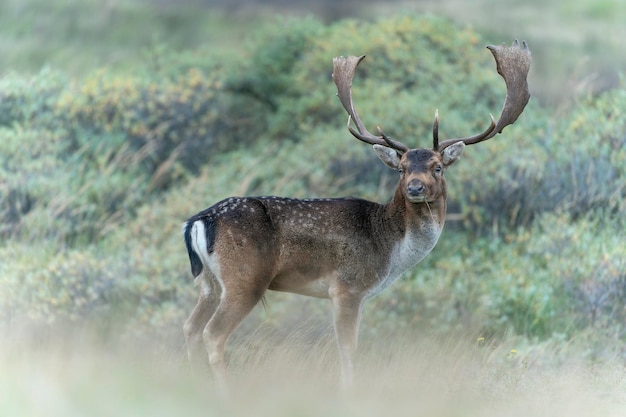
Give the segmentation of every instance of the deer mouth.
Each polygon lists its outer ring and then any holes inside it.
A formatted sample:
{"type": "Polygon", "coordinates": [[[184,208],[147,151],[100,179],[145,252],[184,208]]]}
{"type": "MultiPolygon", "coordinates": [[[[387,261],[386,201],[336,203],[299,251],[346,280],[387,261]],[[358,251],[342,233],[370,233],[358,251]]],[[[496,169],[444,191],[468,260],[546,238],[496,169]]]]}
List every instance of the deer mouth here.
{"type": "Polygon", "coordinates": [[[424,195],[408,195],[407,198],[409,202],[414,203],[430,203],[434,201],[433,199],[429,199],[424,195]]]}

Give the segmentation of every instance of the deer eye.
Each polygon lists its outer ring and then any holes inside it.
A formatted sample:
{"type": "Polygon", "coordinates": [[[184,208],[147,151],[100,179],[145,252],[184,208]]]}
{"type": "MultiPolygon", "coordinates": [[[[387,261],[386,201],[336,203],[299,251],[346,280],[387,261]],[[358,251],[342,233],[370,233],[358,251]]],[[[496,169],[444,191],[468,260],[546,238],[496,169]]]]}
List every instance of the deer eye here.
{"type": "Polygon", "coordinates": [[[442,172],[442,166],[440,165],[436,165],[435,170],[434,168],[434,172],[438,174],[442,172]]]}

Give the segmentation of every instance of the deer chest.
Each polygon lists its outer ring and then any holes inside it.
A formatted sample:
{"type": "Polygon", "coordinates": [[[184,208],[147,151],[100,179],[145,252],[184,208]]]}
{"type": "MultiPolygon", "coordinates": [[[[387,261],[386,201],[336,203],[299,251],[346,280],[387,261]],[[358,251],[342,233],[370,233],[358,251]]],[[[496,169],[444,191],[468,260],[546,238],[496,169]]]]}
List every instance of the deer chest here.
{"type": "Polygon", "coordinates": [[[433,222],[424,225],[421,229],[407,234],[393,246],[389,256],[387,268],[385,269],[378,285],[372,289],[370,296],[376,295],[388,287],[400,277],[402,273],[413,267],[427,256],[435,246],[443,228],[437,223],[433,222]]]}

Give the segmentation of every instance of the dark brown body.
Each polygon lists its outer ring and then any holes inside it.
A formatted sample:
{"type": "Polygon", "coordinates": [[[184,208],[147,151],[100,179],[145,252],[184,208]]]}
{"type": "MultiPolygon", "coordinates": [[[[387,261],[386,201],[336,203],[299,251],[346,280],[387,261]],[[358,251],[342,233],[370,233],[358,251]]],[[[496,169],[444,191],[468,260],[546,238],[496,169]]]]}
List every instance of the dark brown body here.
{"type": "MultiPolygon", "coordinates": [[[[203,223],[207,242],[207,258],[217,253],[219,258],[238,257],[243,265],[237,267],[243,270],[254,270],[256,276],[247,285],[262,293],[267,289],[290,292],[322,298],[329,298],[329,289],[333,280],[340,277],[368,295],[375,295],[380,281],[385,281],[392,270],[389,255],[400,242],[416,233],[430,236],[420,250],[402,263],[415,264],[432,249],[443,226],[445,215],[445,199],[424,208],[412,204],[394,213],[388,206],[360,199],[308,199],[302,200],[274,197],[234,197],[225,200],[189,219],[185,226],[191,242],[191,233],[194,221],[203,223]],[[405,212],[425,210],[430,221],[413,224],[405,222],[405,212]],[[374,274],[379,280],[369,279],[374,274]]],[[[203,270],[200,256],[192,272],[197,277],[203,270]]],[[[242,270],[237,275],[243,279],[249,275],[242,270]]],[[[192,245],[190,258],[194,258],[192,245]]],[[[413,215],[417,220],[423,216],[413,215]]]]}

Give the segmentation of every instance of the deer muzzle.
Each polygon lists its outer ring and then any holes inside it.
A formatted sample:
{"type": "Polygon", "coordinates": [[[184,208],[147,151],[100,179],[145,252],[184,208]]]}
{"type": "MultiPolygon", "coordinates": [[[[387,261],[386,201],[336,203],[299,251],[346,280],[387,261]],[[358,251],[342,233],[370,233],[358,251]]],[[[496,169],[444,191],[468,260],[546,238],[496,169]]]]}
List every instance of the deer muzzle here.
{"type": "Polygon", "coordinates": [[[410,202],[415,203],[424,202],[426,199],[426,192],[427,190],[423,183],[420,180],[414,179],[408,183],[407,188],[407,197],[410,202]]]}

